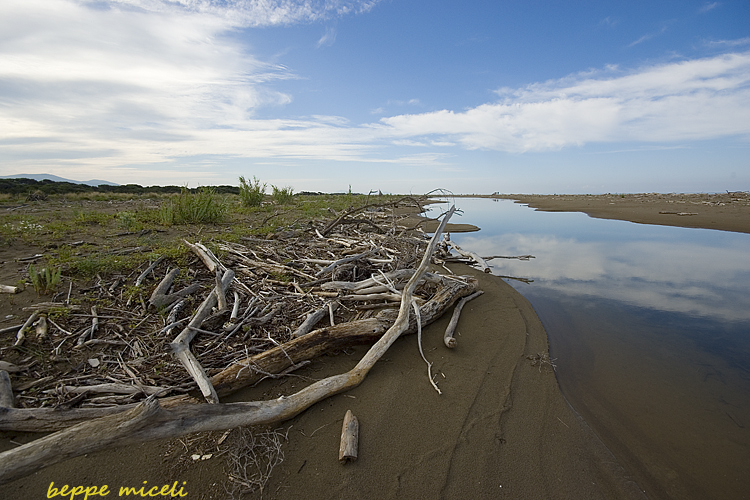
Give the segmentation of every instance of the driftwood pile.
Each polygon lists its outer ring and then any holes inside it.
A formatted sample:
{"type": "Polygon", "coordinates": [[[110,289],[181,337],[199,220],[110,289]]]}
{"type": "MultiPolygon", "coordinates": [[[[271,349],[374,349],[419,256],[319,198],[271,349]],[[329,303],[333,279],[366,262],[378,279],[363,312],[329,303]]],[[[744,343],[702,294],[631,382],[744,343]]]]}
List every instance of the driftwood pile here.
{"type": "Polygon", "coordinates": [[[59,431],[0,455],[0,484],[62,460],[108,446],[176,436],[196,432],[275,422],[290,418],[321,399],[358,385],[395,339],[437,319],[458,300],[477,291],[476,279],[426,272],[452,208],[429,243],[423,233],[403,231],[393,214],[398,203],[346,212],[322,227],[282,233],[269,240],[244,238],[239,242],[184,242],[195,257],[181,269],[171,258],[158,258],[150,265],[106,284],[103,279],[83,292],[77,305],[66,299],[34,306],[27,321],[18,331],[4,332],[3,345],[30,353],[20,364],[0,363],[0,430],[59,431]],[[278,377],[297,369],[323,353],[338,352],[352,345],[376,343],[352,371],[315,382],[296,394],[270,401],[224,404],[219,401],[225,395],[269,377],[278,377]],[[196,386],[208,404],[196,401],[196,386]],[[53,371],[58,364],[68,367],[63,373],[53,371]]]}

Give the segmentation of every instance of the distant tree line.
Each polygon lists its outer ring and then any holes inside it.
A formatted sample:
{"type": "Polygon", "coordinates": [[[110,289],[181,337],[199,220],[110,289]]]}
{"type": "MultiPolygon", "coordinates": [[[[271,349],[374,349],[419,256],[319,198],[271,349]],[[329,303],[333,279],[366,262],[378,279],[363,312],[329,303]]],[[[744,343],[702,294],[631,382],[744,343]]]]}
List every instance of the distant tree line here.
{"type": "MultiPolygon", "coordinates": [[[[114,193],[141,194],[163,194],[180,193],[186,188],[179,186],[150,186],[146,187],[136,184],[116,185],[105,185],[93,186],[68,182],[60,182],[48,180],[39,181],[26,178],[12,178],[8,179],[0,179],[0,192],[18,196],[26,196],[32,193],[41,192],[46,195],[80,193],[114,193]]],[[[222,194],[239,194],[239,188],[235,186],[222,185],[212,187],[214,192],[222,194]]],[[[201,188],[189,188],[188,192],[196,192],[201,188]]]]}

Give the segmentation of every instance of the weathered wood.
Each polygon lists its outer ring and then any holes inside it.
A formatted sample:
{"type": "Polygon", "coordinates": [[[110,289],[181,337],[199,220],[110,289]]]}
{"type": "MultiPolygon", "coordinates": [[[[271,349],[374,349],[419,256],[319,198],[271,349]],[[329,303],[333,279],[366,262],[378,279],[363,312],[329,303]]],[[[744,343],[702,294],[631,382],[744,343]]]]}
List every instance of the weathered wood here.
{"type": "MultiPolygon", "coordinates": [[[[32,408],[7,408],[0,407],[0,431],[31,432],[52,432],[66,429],[74,425],[107,416],[121,413],[131,410],[136,407],[138,403],[131,403],[122,405],[99,407],[69,408],[52,408],[48,407],[32,408]]],[[[182,395],[159,398],[160,404],[163,408],[171,408],[186,404],[194,404],[198,401],[188,395],[182,395]]]]}
{"type": "Polygon", "coordinates": [[[25,339],[25,333],[28,328],[32,326],[32,325],[40,315],[40,311],[35,311],[31,315],[17,332],[16,340],[13,346],[18,346],[22,345],[25,339]]]}
{"type": "Polygon", "coordinates": [[[465,304],[469,301],[483,294],[482,289],[466,297],[464,297],[456,304],[450,321],[444,335],[444,344],[449,348],[455,348],[457,344],[454,334],[460,317],[460,314],[465,304]]]}
{"type": "Polygon", "coordinates": [[[0,408],[14,408],[15,404],[14,399],[12,388],[12,384],[8,372],[4,370],[0,370],[0,408]]]}
{"type": "MultiPolygon", "coordinates": [[[[189,323],[170,345],[174,355],[183,365],[198,385],[203,395],[209,403],[218,403],[218,396],[202,367],[190,350],[189,345],[203,322],[208,316],[213,308],[218,302],[217,290],[213,290],[204,301],[198,309],[189,323]]],[[[230,268],[224,272],[221,282],[217,286],[223,293],[234,278],[234,272],[230,268]]]]}
{"type": "MultiPolygon", "coordinates": [[[[375,317],[352,321],[319,329],[280,345],[237,362],[210,378],[220,398],[257,382],[271,373],[278,373],[294,364],[353,346],[373,343],[381,337],[386,330],[394,324],[396,317],[396,311],[391,309],[379,312],[375,317]]],[[[446,280],[438,289],[432,298],[419,308],[423,327],[437,319],[460,298],[476,290],[477,281],[470,279],[466,282],[455,280],[446,280]]],[[[416,319],[412,316],[403,334],[410,334],[417,332],[416,319]]]]}
{"type": "Polygon", "coordinates": [[[15,286],[4,285],[0,285],[0,293],[4,293],[15,294],[19,292],[19,288],[15,286]]]}
{"type": "Polygon", "coordinates": [[[321,308],[308,315],[303,323],[292,333],[291,337],[296,338],[309,333],[318,322],[329,313],[329,307],[334,310],[338,308],[339,304],[337,301],[329,301],[321,308]]]}
{"type": "Polygon", "coordinates": [[[339,452],[339,460],[345,462],[352,461],[356,461],[358,454],[359,423],[357,417],[352,414],[351,410],[347,410],[343,421],[339,452]]]}
{"type": "Polygon", "coordinates": [[[446,239],[445,242],[448,245],[458,253],[463,256],[471,259],[486,273],[490,273],[491,271],[490,267],[483,258],[474,252],[466,251],[462,249],[452,241],[446,239]]]}

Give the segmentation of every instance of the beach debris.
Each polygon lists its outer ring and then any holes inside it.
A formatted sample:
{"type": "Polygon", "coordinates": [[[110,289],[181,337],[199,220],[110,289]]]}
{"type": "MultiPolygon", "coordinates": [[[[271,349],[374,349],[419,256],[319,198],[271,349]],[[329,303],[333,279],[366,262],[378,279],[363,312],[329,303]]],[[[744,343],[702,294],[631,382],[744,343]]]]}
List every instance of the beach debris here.
{"type": "Polygon", "coordinates": [[[4,285],[0,285],[0,293],[17,294],[20,290],[18,287],[14,286],[4,285]]]}
{"type": "Polygon", "coordinates": [[[444,336],[444,344],[449,348],[455,348],[457,345],[457,341],[454,336],[459,320],[461,311],[466,303],[474,298],[478,297],[484,293],[481,289],[459,300],[454,309],[450,322],[446,329],[444,336]]]}
{"type": "Polygon", "coordinates": [[[540,373],[543,367],[548,367],[555,371],[557,366],[554,362],[558,359],[556,358],[551,359],[548,352],[541,352],[536,354],[527,356],[527,359],[531,360],[531,366],[538,366],[540,373]]]}
{"type": "Polygon", "coordinates": [[[339,461],[345,463],[357,460],[359,431],[359,423],[357,417],[352,414],[351,410],[347,410],[343,423],[339,451],[339,461]]]}
{"type": "Polygon", "coordinates": [[[17,389],[23,408],[6,408],[0,426],[4,430],[59,431],[0,455],[0,484],[57,462],[100,448],[284,420],[296,415],[318,401],[357,386],[397,338],[436,319],[461,298],[476,291],[477,282],[474,278],[426,273],[454,207],[450,209],[430,240],[401,231],[387,211],[349,212],[321,231],[311,227],[277,240],[242,238],[240,242],[212,242],[213,250],[198,242],[187,245],[203,264],[174,277],[172,287],[196,283],[210,290],[199,306],[191,295],[153,314],[143,297],[150,276],[169,273],[174,264],[167,257],[147,273],[136,268],[130,276],[116,276],[116,284],[141,279],[139,287],[115,289],[98,276],[95,284],[80,291],[73,305],[68,300],[35,307],[27,326],[43,311],[49,314],[50,331],[44,345],[49,344],[52,359],[79,359],[81,372],[61,376],[49,370],[56,365],[46,364],[23,378],[17,389]],[[315,382],[298,392],[269,400],[220,404],[219,397],[267,377],[285,376],[320,354],[375,342],[353,370],[315,382]],[[327,311],[311,332],[292,339],[296,326],[317,310],[327,311]],[[182,392],[197,386],[210,404],[199,404],[182,392]],[[218,308],[219,296],[232,289],[233,307],[218,308]],[[97,330],[97,337],[77,347],[72,340],[97,330]],[[187,321],[186,325],[172,341],[163,334],[187,321]],[[101,364],[95,368],[86,360],[97,358],[101,364]],[[221,282],[216,282],[216,270],[221,271],[221,282]],[[91,314],[79,312],[90,306],[91,314]],[[334,311],[332,298],[340,304],[334,311]],[[359,223],[366,217],[372,224],[359,223]]]}

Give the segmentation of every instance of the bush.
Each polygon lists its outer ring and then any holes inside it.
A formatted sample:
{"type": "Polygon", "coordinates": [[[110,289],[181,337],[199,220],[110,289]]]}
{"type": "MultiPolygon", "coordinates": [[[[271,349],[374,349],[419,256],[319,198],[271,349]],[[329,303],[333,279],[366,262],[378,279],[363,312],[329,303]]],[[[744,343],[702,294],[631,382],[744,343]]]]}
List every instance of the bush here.
{"type": "Polygon", "coordinates": [[[239,194],[242,205],[246,207],[251,207],[260,206],[264,198],[266,186],[265,182],[261,187],[260,181],[256,178],[254,176],[252,184],[247,182],[243,176],[239,176],[240,183],[239,194]]]}
{"type": "Polygon", "coordinates": [[[217,195],[213,188],[206,187],[198,189],[196,193],[191,193],[187,188],[183,188],[178,196],[171,199],[162,206],[160,212],[161,223],[168,225],[177,224],[192,224],[215,223],[221,222],[225,217],[228,211],[228,204],[226,199],[217,195]]]}
{"type": "Polygon", "coordinates": [[[289,187],[279,188],[276,186],[272,186],[272,197],[274,201],[278,204],[290,204],[293,200],[293,188],[289,187]]]}

